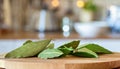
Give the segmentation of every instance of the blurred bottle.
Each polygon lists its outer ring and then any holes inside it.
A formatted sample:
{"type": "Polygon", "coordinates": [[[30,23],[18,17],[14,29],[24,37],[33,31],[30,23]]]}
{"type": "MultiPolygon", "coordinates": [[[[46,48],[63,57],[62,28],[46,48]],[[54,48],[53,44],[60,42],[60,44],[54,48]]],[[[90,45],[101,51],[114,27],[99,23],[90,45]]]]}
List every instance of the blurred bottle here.
{"type": "Polygon", "coordinates": [[[114,33],[120,33],[120,6],[118,6],[112,5],[114,6],[110,6],[110,8],[108,10],[107,20],[113,34],[114,33]]]}
{"type": "Polygon", "coordinates": [[[26,23],[25,30],[29,32],[34,32],[36,29],[36,24],[38,24],[39,16],[41,7],[40,4],[41,3],[40,0],[30,0],[26,11],[26,23]]]}
{"type": "Polygon", "coordinates": [[[46,5],[44,5],[40,11],[38,25],[37,26],[37,30],[40,32],[48,31],[52,31],[53,27],[52,22],[51,12],[48,10],[48,6],[46,5]]]}
{"type": "Polygon", "coordinates": [[[72,10],[68,10],[62,20],[62,28],[63,34],[65,37],[69,37],[73,27],[73,20],[72,16],[73,14],[72,10]]]}

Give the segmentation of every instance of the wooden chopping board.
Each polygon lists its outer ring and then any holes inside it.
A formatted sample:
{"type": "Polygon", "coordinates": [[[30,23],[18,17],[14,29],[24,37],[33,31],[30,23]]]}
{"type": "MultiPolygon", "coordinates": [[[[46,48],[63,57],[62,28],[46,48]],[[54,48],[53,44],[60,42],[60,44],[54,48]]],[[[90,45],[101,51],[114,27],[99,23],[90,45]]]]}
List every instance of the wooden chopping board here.
{"type": "Polygon", "coordinates": [[[28,58],[12,59],[0,59],[0,67],[7,69],[120,69],[120,53],[115,53],[113,54],[108,54],[100,55],[99,58],[87,58],[77,57],[71,56],[67,56],[63,58],[49,59],[46,60],[38,58],[28,58]]]}

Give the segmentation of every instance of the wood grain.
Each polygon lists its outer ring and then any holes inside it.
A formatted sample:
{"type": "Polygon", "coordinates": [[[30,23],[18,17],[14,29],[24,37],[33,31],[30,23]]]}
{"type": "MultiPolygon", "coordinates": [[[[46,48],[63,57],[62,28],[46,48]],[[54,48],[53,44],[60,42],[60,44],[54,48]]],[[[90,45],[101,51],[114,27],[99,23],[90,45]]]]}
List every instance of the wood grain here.
{"type": "Polygon", "coordinates": [[[100,55],[100,57],[98,58],[84,58],[80,57],[68,56],[63,58],[49,59],[45,60],[38,58],[28,58],[12,59],[0,59],[0,63],[3,63],[1,64],[0,65],[0,67],[8,69],[119,69],[120,65],[120,53],[113,53],[115,54],[110,54],[100,55]]]}

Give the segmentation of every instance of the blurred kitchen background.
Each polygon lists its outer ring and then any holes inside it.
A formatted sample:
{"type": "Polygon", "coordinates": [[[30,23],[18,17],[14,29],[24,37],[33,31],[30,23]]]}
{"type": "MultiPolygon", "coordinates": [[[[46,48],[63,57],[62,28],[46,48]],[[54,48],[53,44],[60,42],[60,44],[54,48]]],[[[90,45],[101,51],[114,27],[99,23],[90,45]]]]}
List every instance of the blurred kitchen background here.
{"type": "Polygon", "coordinates": [[[120,0],[0,0],[0,39],[19,38],[44,38],[46,35],[46,38],[62,38],[66,37],[77,38],[95,38],[93,37],[102,38],[116,38],[120,37],[119,32],[120,34],[120,0]]]}
{"type": "Polygon", "coordinates": [[[86,43],[96,43],[115,52],[120,52],[120,5],[120,0],[0,0],[0,54],[8,52],[22,45],[25,41],[29,39],[32,40],[49,39],[53,39],[54,42],[55,40],[55,46],[60,46],[60,44],[62,44],[68,41],[70,41],[74,39],[79,39],[81,40],[81,44],[86,43]]]}

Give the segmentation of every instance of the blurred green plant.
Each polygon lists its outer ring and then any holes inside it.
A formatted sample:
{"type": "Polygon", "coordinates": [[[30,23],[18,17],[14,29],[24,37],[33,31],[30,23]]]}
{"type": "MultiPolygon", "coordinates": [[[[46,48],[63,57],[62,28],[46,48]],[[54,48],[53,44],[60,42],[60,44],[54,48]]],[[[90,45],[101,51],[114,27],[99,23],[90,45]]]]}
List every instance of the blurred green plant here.
{"type": "Polygon", "coordinates": [[[93,0],[89,0],[85,2],[85,6],[82,8],[85,10],[94,12],[97,11],[97,5],[93,3],[93,0]]]}

